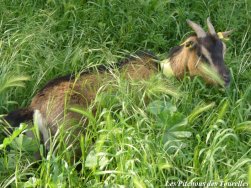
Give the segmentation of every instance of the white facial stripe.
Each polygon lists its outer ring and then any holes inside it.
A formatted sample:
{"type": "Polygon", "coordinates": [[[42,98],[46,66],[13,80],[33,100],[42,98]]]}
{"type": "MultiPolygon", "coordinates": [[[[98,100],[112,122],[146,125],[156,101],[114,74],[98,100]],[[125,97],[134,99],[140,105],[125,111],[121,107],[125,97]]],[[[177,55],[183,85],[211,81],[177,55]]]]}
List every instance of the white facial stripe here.
{"type": "Polygon", "coordinates": [[[210,54],[208,50],[203,46],[201,46],[202,53],[207,59],[212,66],[213,64],[213,62],[210,54]]]}
{"type": "Polygon", "coordinates": [[[223,45],[223,57],[225,55],[226,49],[226,45],[223,41],[222,43],[223,45]]]}

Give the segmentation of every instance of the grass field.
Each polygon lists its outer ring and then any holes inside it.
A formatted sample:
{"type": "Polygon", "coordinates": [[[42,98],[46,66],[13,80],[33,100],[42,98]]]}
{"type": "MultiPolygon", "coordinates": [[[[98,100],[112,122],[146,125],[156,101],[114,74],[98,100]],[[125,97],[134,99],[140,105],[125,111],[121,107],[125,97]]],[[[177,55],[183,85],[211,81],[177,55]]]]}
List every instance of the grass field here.
{"type": "MultiPolygon", "coordinates": [[[[33,154],[37,149],[39,139],[30,139],[24,135],[26,124],[23,124],[10,135],[5,135],[6,131],[0,124],[0,187],[136,187],[141,188],[170,186],[200,183],[219,183],[215,187],[239,182],[251,184],[251,14],[251,4],[249,0],[220,1],[216,0],[205,1],[145,0],[134,1],[104,0],[91,1],[83,0],[24,0],[2,0],[0,6],[0,114],[5,114],[15,109],[27,106],[36,92],[50,80],[63,75],[76,73],[94,65],[115,63],[135,51],[147,49],[153,52],[161,59],[165,58],[170,48],[181,43],[192,32],[185,20],[190,19],[206,27],[205,19],[209,16],[217,31],[236,29],[227,43],[228,48],[225,61],[232,74],[231,86],[227,89],[205,85],[199,78],[191,79],[187,77],[181,81],[171,78],[165,78],[161,73],[148,82],[127,83],[118,79],[115,93],[100,93],[95,101],[98,108],[97,114],[93,116],[90,109],[81,109],[80,112],[89,117],[86,134],[78,139],[82,150],[82,159],[70,164],[71,150],[65,147],[63,141],[67,133],[63,131],[53,143],[48,155],[38,162],[34,161],[33,154]],[[150,99],[146,104],[142,99],[145,95],[150,99]],[[79,172],[76,168],[81,163],[83,167],[79,172]]],[[[39,152],[44,153],[43,147],[39,146],[39,152]]]]}

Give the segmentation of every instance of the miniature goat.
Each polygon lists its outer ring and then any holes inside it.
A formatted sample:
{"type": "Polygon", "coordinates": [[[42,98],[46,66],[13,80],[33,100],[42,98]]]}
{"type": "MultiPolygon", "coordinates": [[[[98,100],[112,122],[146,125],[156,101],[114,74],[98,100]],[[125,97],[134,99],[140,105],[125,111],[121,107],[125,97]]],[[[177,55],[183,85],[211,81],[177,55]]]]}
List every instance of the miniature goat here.
{"type": "MultiPolygon", "coordinates": [[[[76,105],[80,106],[83,108],[87,108],[94,99],[99,88],[112,79],[112,74],[108,71],[103,69],[98,71],[90,71],[82,73],[78,78],[67,76],[55,79],[51,81],[40,90],[34,97],[28,108],[15,111],[8,114],[4,119],[13,126],[18,125],[22,122],[32,120],[34,115],[38,121],[38,126],[44,141],[48,140],[50,134],[55,135],[61,122],[71,119],[78,121],[81,119],[81,115],[68,110],[65,108],[76,105]]],[[[209,76],[204,74],[202,68],[201,70],[199,64],[207,64],[223,79],[226,85],[228,85],[230,81],[230,74],[224,63],[225,44],[220,39],[228,36],[231,32],[222,32],[217,35],[214,28],[208,18],[207,23],[209,30],[208,34],[197,24],[191,21],[187,21],[190,27],[195,31],[196,35],[191,36],[180,45],[171,49],[167,63],[162,62],[161,66],[164,72],[170,71],[178,78],[182,78],[186,72],[191,76],[199,75],[204,78],[206,82],[215,83],[209,76]]],[[[127,79],[137,80],[144,79],[148,79],[153,75],[157,73],[159,69],[159,64],[154,56],[148,53],[143,53],[137,56],[129,58],[119,64],[118,68],[120,73],[127,79]]],[[[71,126],[71,122],[66,123],[69,129],[71,126]]]]}

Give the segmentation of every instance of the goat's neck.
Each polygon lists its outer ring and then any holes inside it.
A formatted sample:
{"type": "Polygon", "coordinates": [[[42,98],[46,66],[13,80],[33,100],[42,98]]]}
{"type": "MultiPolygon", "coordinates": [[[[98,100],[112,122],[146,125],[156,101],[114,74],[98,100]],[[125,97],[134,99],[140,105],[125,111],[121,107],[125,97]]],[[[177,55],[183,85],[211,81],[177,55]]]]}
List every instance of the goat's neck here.
{"type": "Polygon", "coordinates": [[[174,73],[171,67],[170,61],[169,57],[168,59],[165,59],[160,62],[161,68],[161,70],[165,76],[170,77],[174,75],[174,73]]]}
{"type": "Polygon", "coordinates": [[[179,78],[182,78],[185,74],[187,72],[191,75],[193,75],[193,72],[196,71],[196,62],[198,62],[198,58],[195,52],[185,48],[179,52],[175,54],[174,54],[167,59],[161,61],[161,67],[163,74],[169,77],[174,75],[179,78]]]}

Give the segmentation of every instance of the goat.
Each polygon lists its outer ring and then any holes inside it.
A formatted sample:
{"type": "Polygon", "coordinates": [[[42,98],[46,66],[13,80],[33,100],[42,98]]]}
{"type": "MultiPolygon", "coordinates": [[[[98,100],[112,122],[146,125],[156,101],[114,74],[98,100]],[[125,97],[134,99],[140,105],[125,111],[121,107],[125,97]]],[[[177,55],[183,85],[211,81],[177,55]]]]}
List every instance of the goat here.
{"type": "MultiPolygon", "coordinates": [[[[187,22],[190,27],[194,30],[196,34],[187,38],[182,44],[171,49],[169,54],[169,58],[159,63],[156,57],[150,53],[144,52],[136,56],[128,58],[117,65],[120,73],[127,79],[136,80],[146,80],[158,72],[162,68],[164,73],[171,72],[176,78],[183,78],[186,72],[191,76],[199,75],[209,83],[215,83],[209,76],[205,74],[199,65],[205,64],[211,67],[224,81],[225,85],[228,85],[230,81],[230,74],[224,63],[225,44],[220,39],[225,38],[232,32],[221,32],[217,35],[213,26],[208,17],[207,22],[209,32],[207,33],[197,24],[189,20],[187,22]]],[[[79,105],[83,108],[87,108],[95,98],[96,94],[100,87],[110,80],[112,79],[112,74],[105,69],[98,69],[98,71],[91,71],[83,72],[77,79],[72,76],[66,76],[55,79],[51,81],[46,85],[34,96],[30,105],[26,108],[11,112],[5,117],[5,120],[14,126],[18,126],[21,122],[29,121],[36,117],[39,129],[43,137],[43,141],[45,142],[49,139],[49,135],[55,135],[58,129],[58,125],[64,120],[64,122],[70,129],[71,125],[71,122],[65,123],[65,120],[73,119],[78,121],[81,119],[81,115],[65,109],[70,106],[79,105]]],[[[81,130],[79,128],[76,133],[81,130]]]]}

